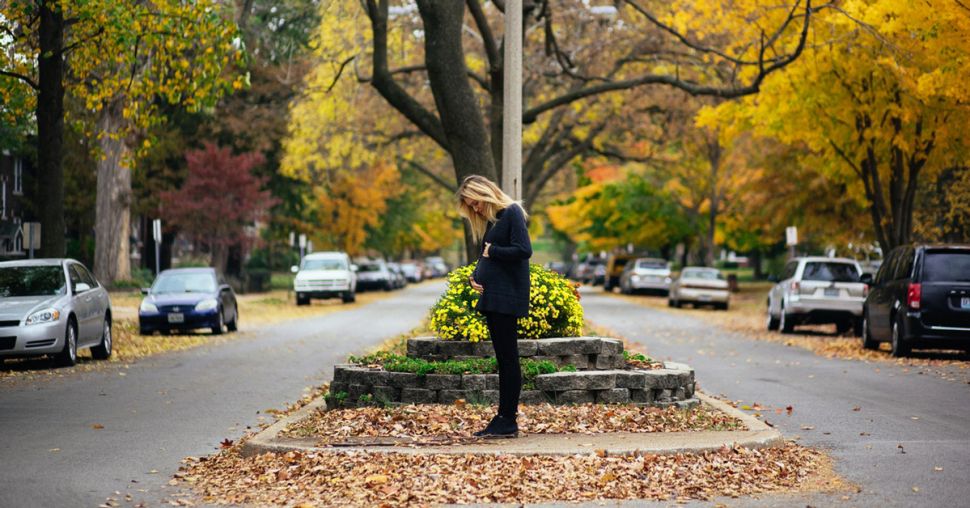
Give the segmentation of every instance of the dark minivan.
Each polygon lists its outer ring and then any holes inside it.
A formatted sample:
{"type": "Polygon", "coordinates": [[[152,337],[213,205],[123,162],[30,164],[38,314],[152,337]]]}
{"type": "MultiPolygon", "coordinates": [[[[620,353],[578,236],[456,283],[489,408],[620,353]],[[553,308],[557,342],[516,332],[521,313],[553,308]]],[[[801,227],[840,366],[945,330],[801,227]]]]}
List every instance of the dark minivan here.
{"type": "MultiPolygon", "coordinates": [[[[902,246],[892,250],[871,282],[872,287],[864,304],[863,348],[877,349],[880,342],[892,342],[892,356],[905,356],[914,348],[951,349],[970,350],[970,246],[902,246]]],[[[864,279],[872,278],[866,273],[864,279]]]]}

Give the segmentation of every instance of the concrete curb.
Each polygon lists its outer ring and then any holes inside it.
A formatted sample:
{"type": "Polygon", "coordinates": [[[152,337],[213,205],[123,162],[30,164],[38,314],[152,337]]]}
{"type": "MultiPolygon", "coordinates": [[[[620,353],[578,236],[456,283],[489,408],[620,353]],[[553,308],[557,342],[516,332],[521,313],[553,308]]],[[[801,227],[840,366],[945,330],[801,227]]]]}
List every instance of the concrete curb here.
{"type": "Polygon", "coordinates": [[[568,434],[542,434],[526,435],[517,439],[485,440],[471,439],[441,444],[387,443],[344,446],[319,446],[316,439],[285,438],[278,436],[287,426],[309,416],[314,410],[326,408],[324,400],[319,398],[291,415],[280,420],[243,443],[240,451],[244,456],[295,451],[303,453],[329,453],[374,452],[418,454],[551,455],[588,455],[596,453],[614,455],[697,453],[717,450],[727,446],[740,446],[748,448],[762,448],[779,446],[785,442],[779,432],[759,420],[707,395],[697,392],[695,396],[715,408],[742,421],[750,429],[746,431],[718,431],[650,433],[568,434]]]}

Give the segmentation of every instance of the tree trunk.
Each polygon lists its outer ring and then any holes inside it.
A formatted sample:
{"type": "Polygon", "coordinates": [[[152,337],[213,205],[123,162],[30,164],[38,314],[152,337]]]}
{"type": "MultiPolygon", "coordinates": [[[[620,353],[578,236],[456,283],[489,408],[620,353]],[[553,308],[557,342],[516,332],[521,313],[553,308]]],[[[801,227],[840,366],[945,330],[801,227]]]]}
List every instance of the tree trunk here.
{"type": "Polygon", "coordinates": [[[63,83],[64,65],[63,57],[64,19],[58,2],[48,0],[41,2],[40,11],[38,68],[39,88],[36,110],[38,134],[38,179],[43,184],[44,205],[40,207],[39,216],[42,225],[39,255],[43,257],[64,257],[65,251],[64,186],[63,166],[64,114],[64,87],[63,83]]]}
{"type": "Polygon", "coordinates": [[[124,165],[128,149],[123,139],[119,137],[124,121],[121,115],[120,102],[116,101],[106,106],[102,111],[97,121],[98,142],[102,153],[97,161],[97,187],[95,233],[95,274],[104,283],[111,284],[119,280],[131,279],[130,260],[130,229],[131,171],[124,165]]]}

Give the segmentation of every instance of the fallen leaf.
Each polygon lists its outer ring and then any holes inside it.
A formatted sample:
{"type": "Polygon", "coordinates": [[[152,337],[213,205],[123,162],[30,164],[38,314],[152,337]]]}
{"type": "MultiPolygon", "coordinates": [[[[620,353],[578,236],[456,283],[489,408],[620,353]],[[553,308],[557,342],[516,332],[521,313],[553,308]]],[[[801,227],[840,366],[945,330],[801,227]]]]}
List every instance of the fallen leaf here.
{"type": "Polygon", "coordinates": [[[912,486],[912,491],[916,493],[920,492],[920,488],[916,486],[914,486],[913,488],[912,486]]]}
{"type": "Polygon", "coordinates": [[[852,411],[857,412],[861,411],[861,407],[857,406],[853,408],[852,411]]]}
{"type": "Polygon", "coordinates": [[[802,425],[801,428],[801,430],[814,430],[815,427],[814,426],[806,425],[802,425]]]}
{"type": "Polygon", "coordinates": [[[91,425],[91,428],[95,430],[100,430],[104,429],[104,426],[101,424],[95,424],[91,425]]]}
{"type": "Polygon", "coordinates": [[[935,466],[933,469],[933,470],[939,472],[941,472],[945,469],[941,466],[935,466]]]}
{"type": "Polygon", "coordinates": [[[234,441],[227,438],[220,442],[220,447],[223,448],[231,448],[234,443],[234,441]]]}
{"type": "Polygon", "coordinates": [[[793,406],[789,405],[785,408],[785,409],[788,415],[790,416],[793,412],[793,406]]]}
{"type": "Polygon", "coordinates": [[[902,444],[898,444],[897,447],[900,451],[901,454],[906,454],[905,449],[902,444]]]}
{"type": "Polygon", "coordinates": [[[365,482],[369,484],[382,484],[387,483],[389,479],[388,476],[381,474],[375,474],[367,477],[365,482]]]}
{"type": "Polygon", "coordinates": [[[59,448],[52,448],[48,450],[52,453],[60,452],[62,450],[59,448]]]}

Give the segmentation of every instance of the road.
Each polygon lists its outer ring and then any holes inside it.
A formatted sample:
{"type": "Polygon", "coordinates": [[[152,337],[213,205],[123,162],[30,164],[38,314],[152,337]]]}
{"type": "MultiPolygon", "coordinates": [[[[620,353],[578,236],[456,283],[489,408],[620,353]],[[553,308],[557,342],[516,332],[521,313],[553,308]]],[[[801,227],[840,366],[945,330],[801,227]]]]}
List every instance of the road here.
{"type": "MultiPolygon", "coordinates": [[[[829,451],[835,459],[837,472],[863,490],[850,496],[849,506],[900,506],[943,507],[970,506],[970,387],[964,382],[949,381],[889,363],[873,364],[819,357],[804,349],[750,339],[716,328],[700,319],[673,312],[648,308],[605,295],[599,289],[584,288],[582,301],[586,318],[646,347],[651,356],[685,362],[695,368],[699,386],[707,393],[767,408],[761,415],[788,437],[800,436],[799,443],[829,451]],[[791,415],[775,413],[774,408],[794,407],[791,415]]],[[[836,496],[817,496],[812,505],[828,505],[841,501],[841,493],[836,496]]],[[[768,499],[755,503],[786,506],[792,499],[768,499]]],[[[728,500],[730,504],[746,505],[750,501],[728,500]]]]}
{"type": "Polygon", "coordinates": [[[262,421],[260,413],[299,399],[305,388],[328,380],[334,364],[355,353],[417,327],[445,286],[443,281],[411,287],[388,298],[359,308],[253,330],[236,340],[221,345],[162,355],[134,363],[128,370],[121,367],[77,374],[66,370],[64,377],[0,385],[0,507],[97,507],[116,492],[132,494],[134,504],[143,501],[154,507],[165,494],[164,488],[184,457],[207,455],[216,450],[223,439],[237,439],[262,421]]]}

